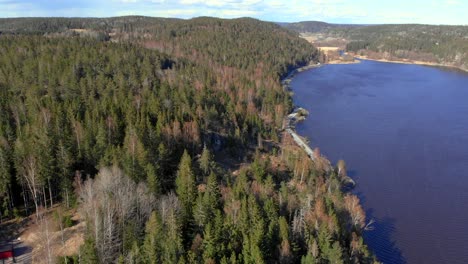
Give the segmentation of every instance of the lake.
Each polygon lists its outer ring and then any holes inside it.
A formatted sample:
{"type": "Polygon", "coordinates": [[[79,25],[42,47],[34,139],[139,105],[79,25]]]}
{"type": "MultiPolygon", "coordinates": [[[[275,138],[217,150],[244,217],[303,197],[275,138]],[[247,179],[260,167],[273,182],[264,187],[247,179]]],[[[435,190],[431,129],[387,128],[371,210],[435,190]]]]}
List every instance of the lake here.
{"type": "Polygon", "coordinates": [[[339,158],[346,161],[348,173],[358,184],[353,191],[359,196],[369,218],[375,219],[374,230],[365,232],[365,239],[370,249],[385,263],[468,263],[468,74],[427,66],[387,63],[363,60],[360,64],[328,65],[297,74],[291,82],[294,104],[310,111],[309,117],[295,127],[298,133],[309,138],[311,147],[320,147],[321,153],[335,163],[339,158]]]}

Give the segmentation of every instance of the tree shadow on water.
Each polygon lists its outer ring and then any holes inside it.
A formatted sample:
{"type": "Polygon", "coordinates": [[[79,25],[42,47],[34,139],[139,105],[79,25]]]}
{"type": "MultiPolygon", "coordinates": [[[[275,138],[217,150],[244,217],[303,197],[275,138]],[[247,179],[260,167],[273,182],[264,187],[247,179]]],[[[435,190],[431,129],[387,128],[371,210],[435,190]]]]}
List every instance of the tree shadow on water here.
{"type": "Polygon", "coordinates": [[[346,174],[350,177],[354,179],[356,179],[356,178],[358,174],[356,170],[346,170],[346,174]]]}
{"type": "MultiPolygon", "coordinates": [[[[407,262],[398,246],[392,237],[395,231],[395,219],[387,217],[380,219],[375,216],[373,209],[366,209],[366,217],[369,222],[372,218],[374,221],[368,230],[363,233],[364,240],[371,252],[373,252],[379,261],[385,264],[406,264],[407,262]]],[[[365,204],[367,200],[365,194],[361,191],[354,190],[352,192],[359,197],[361,204],[365,204]]],[[[348,176],[354,179],[359,185],[359,173],[355,170],[347,170],[348,176]]]]}
{"type": "Polygon", "coordinates": [[[392,238],[392,236],[395,230],[395,219],[389,218],[388,217],[380,219],[373,217],[373,209],[366,210],[367,219],[374,219],[375,222],[372,225],[372,229],[364,232],[363,236],[366,243],[368,247],[376,256],[379,261],[387,264],[406,264],[407,262],[403,255],[401,251],[397,246],[395,242],[392,238]]]}

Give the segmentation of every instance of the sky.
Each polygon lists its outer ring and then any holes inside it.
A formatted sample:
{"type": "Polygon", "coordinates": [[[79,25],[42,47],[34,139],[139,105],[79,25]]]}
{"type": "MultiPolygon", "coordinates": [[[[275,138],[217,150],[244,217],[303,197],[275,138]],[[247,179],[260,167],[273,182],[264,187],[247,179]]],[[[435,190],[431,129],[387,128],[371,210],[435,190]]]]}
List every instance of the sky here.
{"type": "Polygon", "coordinates": [[[186,19],[201,16],[210,16],[226,18],[252,17],[267,21],[282,22],[315,21],[323,21],[332,23],[368,24],[401,23],[447,24],[468,25],[468,0],[325,0],[189,0],[52,0],[0,0],[0,17],[42,17],[46,16],[77,17],[105,17],[129,15],[139,15],[159,17],[174,17],[186,19]]]}

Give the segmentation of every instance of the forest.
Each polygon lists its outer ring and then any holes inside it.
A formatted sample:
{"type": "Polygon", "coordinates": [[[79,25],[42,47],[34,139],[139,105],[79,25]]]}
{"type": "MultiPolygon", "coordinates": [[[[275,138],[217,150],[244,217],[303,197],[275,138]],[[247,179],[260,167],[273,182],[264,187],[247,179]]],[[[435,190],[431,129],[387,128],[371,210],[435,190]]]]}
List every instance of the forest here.
{"type": "Polygon", "coordinates": [[[426,61],[440,64],[468,69],[468,26],[429,25],[417,24],[373,25],[348,25],[330,24],[318,22],[302,22],[298,23],[283,24],[283,26],[295,31],[303,33],[320,33],[330,37],[346,39],[348,43],[346,50],[359,55],[363,55],[379,59],[384,59],[400,60],[405,59],[426,61]]]}
{"type": "Polygon", "coordinates": [[[366,25],[352,24],[339,24],[329,23],[318,21],[301,21],[303,22],[283,23],[278,23],[279,25],[284,27],[290,30],[301,33],[326,33],[335,30],[342,30],[340,31],[350,30],[356,28],[364,27],[366,25]]]}
{"type": "Polygon", "coordinates": [[[83,243],[75,255],[57,257],[53,254],[39,254],[49,263],[372,263],[376,261],[365,245],[361,236],[369,225],[357,196],[344,191],[345,162],[332,166],[316,149],[314,162],[296,146],[283,130],[285,116],[293,107],[289,91],[281,86],[280,80],[293,69],[320,60],[320,52],[296,34],[275,24],[248,18],[229,20],[204,17],[187,20],[140,17],[118,17],[114,18],[34,18],[0,19],[0,204],[0,222],[29,216],[37,222],[58,204],[67,210],[76,210],[86,225],[83,243]]]}

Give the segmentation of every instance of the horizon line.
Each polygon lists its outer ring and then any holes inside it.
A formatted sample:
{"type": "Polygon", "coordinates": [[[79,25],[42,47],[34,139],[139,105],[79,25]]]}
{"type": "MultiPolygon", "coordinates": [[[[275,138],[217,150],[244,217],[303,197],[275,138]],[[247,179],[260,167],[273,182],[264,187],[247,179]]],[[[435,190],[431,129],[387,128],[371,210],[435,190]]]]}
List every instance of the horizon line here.
{"type": "Polygon", "coordinates": [[[42,19],[53,18],[76,19],[99,19],[114,18],[135,17],[156,18],[165,19],[190,20],[200,18],[212,18],[226,20],[230,20],[243,19],[247,18],[265,22],[280,24],[293,24],[314,22],[319,23],[323,23],[331,25],[348,26],[368,26],[391,25],[420,25],[443,26],[468,26],[468,24],[440,24],[418,23],[358,23],[334,23],[321,20],[304,20],[292,22],[274,21],[267,20],[263,20],[259,18],[246,16],[230,18],[217,17],[213,16],[195,16],[190,18],[168,17],[157,16],[141,15],[136,14],[134,15],[110,16],[30,16],[4,17],[0,17],[0,19],[20,19],[35,18],[42,19]]]}

